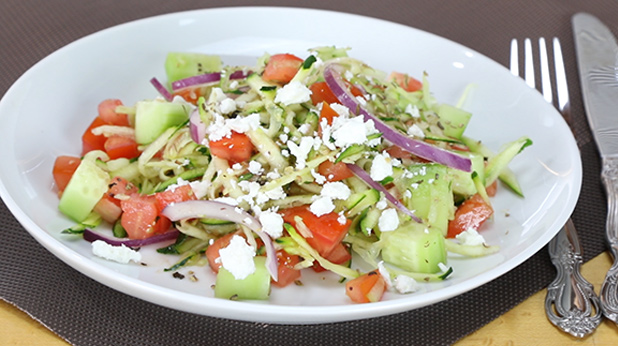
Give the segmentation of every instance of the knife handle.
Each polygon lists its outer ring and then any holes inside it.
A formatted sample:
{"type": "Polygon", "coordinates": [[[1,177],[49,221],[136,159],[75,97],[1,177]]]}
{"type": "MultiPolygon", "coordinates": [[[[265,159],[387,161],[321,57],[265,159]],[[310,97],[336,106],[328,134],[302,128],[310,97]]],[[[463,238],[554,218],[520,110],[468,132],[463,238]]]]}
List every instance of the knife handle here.
{"type": "Polygon", "coordinates": [[[548,286],[545,304],[545,310],[548,318],[554,325],[576,337],[582,338],[596,330],[603,317],[600,300],[594,291],[593,285],[583,278],[580,272],[582,261],[581,248],[575,228],[570,219],[555,237],[549,242],[549,253],[552,261],[557,271],[557,275],[554,281],[548,286]]]}
{"type": "Polygon", "coordinates": [[[603,183],[605,187],[608,203],[607,217],[606,222],[606,239],[614,260],[613,264],[609,270],[601,287],[600,296],[604,315],[611,320],[618,323],[618,205],[617,201],[618,193],[618,156],[612,156],[603,158],[601,175],[603,183]]]}

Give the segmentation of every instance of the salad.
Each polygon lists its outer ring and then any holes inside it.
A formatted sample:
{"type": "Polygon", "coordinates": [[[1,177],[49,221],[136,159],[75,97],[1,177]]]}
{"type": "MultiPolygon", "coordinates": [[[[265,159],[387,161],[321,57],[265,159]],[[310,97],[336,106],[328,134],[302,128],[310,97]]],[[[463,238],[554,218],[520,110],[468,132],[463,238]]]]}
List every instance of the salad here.
{"type": "Polygon", "coordinates": [[[157,246],[157,252],[177,257],[176,263],[164,271],[174,273],[186,266],[201,266],[216,273],[214,296],[227,299],[267,299],[272,288],[302,283],[302,271],[330,272],[341,277],[342,291],[355,303],[379,301],[388,289],[404,294],[414,292],[422,282],[446,280],[453,271],[448,265],[448,252],[466,256],[486,256],[500,249],[484,242],[482,225],[494,215],[490,199],[496,192],[498,179],[515,194],[524,196],[508,163],[531,142],[526,136],[507,143],[496,153],[464,133],[472,115],[456,105],[441,103],[431,94],[427,74],[416,78],[397,71],[385,73],[349,56],[347,48],[321,47],[311,49],[304,59],[288,53],[261,56],[253,66],[225,66],[218,56],[194,53],[168,53],[165,63],[167,81],[150,80],[161,96],[126,106],[118,99],[106,99],[98,105],[98,115],[83,134],[81,156],[58,156],[52,170],[59,196],[59,210],[77,224],[63,232],[92,242],[94,255],[122,263],[141,262],[140,246],[157,246]]]}

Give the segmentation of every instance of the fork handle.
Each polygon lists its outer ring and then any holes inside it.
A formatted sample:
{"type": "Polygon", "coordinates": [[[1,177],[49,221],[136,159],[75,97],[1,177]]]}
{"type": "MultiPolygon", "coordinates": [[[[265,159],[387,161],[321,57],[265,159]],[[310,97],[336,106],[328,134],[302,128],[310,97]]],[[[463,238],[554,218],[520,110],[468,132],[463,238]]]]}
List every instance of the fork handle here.
{"type": "Polygon", "coordinates": [[[593,332],[601,322],[603,315],[601,309],[599,297],[594,292],[593,285],[583,278],[580,272],[582,262],[581,247],[575,228],[570,219],[555,237],[549,242],[549,252],[552,262],[556,268],[557,275],[554,281],[548,286],[545,307],[546,314],[550,322],[571,335],[581,338],[593,332]]]}
{"type": "Polygon", "coordinates": [[[618,324],[618,205],[617,201],[618,191],[618,156],[603,157],[601,176],[605,188],[608,201],[608,205],[606,225],[606,239],[608,243],[609,249],[612,254],[614,261],[608,272],[602,285],[600,293],[604,316],[618,324]]]}

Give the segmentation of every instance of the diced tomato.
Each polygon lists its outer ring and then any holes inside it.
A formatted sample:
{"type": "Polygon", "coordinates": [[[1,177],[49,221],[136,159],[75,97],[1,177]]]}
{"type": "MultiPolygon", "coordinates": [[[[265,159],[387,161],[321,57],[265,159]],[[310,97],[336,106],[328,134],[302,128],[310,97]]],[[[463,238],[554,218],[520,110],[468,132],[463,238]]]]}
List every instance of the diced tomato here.
{"type": "Polygon", "coordinates": [[[231,164],[245,162],[250,159],[254,151],[254,147],[249,137],[244,134],[232,131],[230,137],[223,137],[222,139],[215,141],[210,141],[209,144],[210,150],[213,155],[223,159],[228,160],[231,164]]]}
{"type": "Polygon", "coordinates": [[[460,233],[470,228],[478,230],[481,226],[493,213],[493,208],[488,204],[485,201],[479,194],[475,194],[464,202],[457,208],[454,219],[449,222],[447,238],[454,238],[460,233]]]}
{"type": "Polygon", "coordinates": [[[110,197],[113,202],[120,206],[121,199],[126,199],[130,196],[139,192],[138,188],[127,180],[121,177],[114,177],[109,185],[109,189],[106,195],[110,197]]]}
{"type": "Polygon", "coordinates": [[[82,156],[89,152],[93,150],[105,150],[104,146],[106,139],[106,137],[102,135],[95,135],[90,131],[95,128],[107,124],[104,120],[97,116],[82,135],[82,156]]]}
{"type": "Polygon", "coordinates": [[[53,176],[54,180],[59,192],[61,192],[65,189],[71,178],[73,174],[81,162],[80,158],[72,156],[58,156],[54,162],[53,171],[53,176]]]}
{"type": "Polygon", "coordinates": [[[386,289],[386,282],[380,273],[376,270],[375,270],[347,282],[346,285],[346,293],[351,300],[356,303],[363,303],[380,301],[386,289]]]}
{"type": "Polygon", "coordinates": [[[219,259],[220,257],[219,251],[229,245],[231,240],[233,236],[238,235],[244,238],[244,234],[240,231],[236,231],[227,234],[217,239],[211,244],[207,248],[205,253],[209,264],[212,270],[217,274],[222,265],[219,259]]]}
{"type": "Polygon", "coordinates": [[[347,233],[352,220],[347,220],[343,225],[339,221],[339,214],[332,212],[318,217],[310,211],[308,205],[302,206],[294,207],[287,209],[281,211],[284,221],[297,229],[296,221],[293,219],[297,216],[302,218],[304,224],[312,234],[312,237],[305,238],[309,245],[317,251],[322,257],[328,257],[341,242],[347,233]]]}
{"type": "Polygon", "coordinates": [[[130,126],[128,116],[127,114],[119,113],[116,112],[116,106],[122,106],[123,104],[120,100],[116,99],[107,99],[98,104],[98,112],[99,116],[105,123],[110,125],[125,126],[130,126]]]}
{"type": "Polygon", "coordinates": [[[119,205],[119,201],[115,199],[107,194],[104,194],[103,196],[95,206],[93,211],[100,215],[102,219],[110,223],[113,223],[121,217],[122,211],[121,207],[119,205]]]}
{"type": "Polygon", "coordinates": [[[289,83],[299,69],[303,62],[301,58],[291,54],[277,54],[270,57],[265,67],[262,77],[265,81],[283,84],[289,83]]]}
{"type": "Polygon", "coordinates": [[[297,280],[301,277],[301,271],[293,267],[301,261],[300,256],[296,255],[291,255],[283,250],[277,251],[278,269],[278,281],[272,281],[272,285],[279,287],[284,287],[297,280]]]}
{"type": "Polygon", "coordinates": [[[197,198],[191,186],[187,184],[185,185],[179,186],[172,190],[167,190],[154,194],[157,201],[157,208],[161,211],[169,204],[192,200],[196,200],[197,198]]]}
{"type": "Polygon", "coordinates": [[[108,155],[110,159],[126,158],[129,159],[135,158],[139,156],[141,152],[138,148],[138,144],[134,139],[127,137],[114,135],[107,138],[104,144],[104,150],[108,155]]]}
{"type": "Polygon", "coordinates": [[[328,102],[322,102],[322,108],[320,114],[320,118],[319,123],[322,124],[323,119],[326,119],[328,125],[332,125],[333,120],[334,118],[339,116],[339,114],[331,107],[330,106],[328,102]]]}
{"type": "MultiPolygon", "coordinates": [[[[352,257],[349,248],[342,243],[339,243],[334,249],[331,254],[330,254],[324,258],[334,264],[344,265],[348,264],[352,257]]],[[[321,266],[316,260],[314,262],[312,267],[314,271],[319,272],[327,270],[321,266]]]]}
{"type": "MultiPolygon", "coordinates": [[[[326,102],[330,104],[335,103],[341,103],[332,91],[325,82],[317,82],[309,86],[312,93],[311,95],[311,99],[314,105],[317,105],[322,102],[326,102]]],[[[350,90],[353,96],[362,96],[363,92],[357,87],[353,85],[347,81],[344,81],[350,90]]]]}
{"type": "Polygon", "coordinates": [[[133,194],[129,199],[121,200],[121,207],[123,212],[121,216],[121,224],[126,231],[130,239],[144,239],[163,232],[167,231],[171,225],[171,220],[159,215],[156,198],[151,195],[145,195],[133,194]]]}
{"type": "Polygon", "coordinates": [[[497,185],[497,180],[493,182],[493,183],[486,187],[486,191],[488,196],[490,197],[494,197],[496,195],[497,191],[498,183],[497,185]]]}
{"type": "Polygon", "coordinates": [[[393,80],[406,91],[411,92],[417,91],[422,89],[422,82],[412,77],[407,74],[396,72],[392,72],[389,76],[388,80],[393,80]]]}
{"type": "Polygon", "coordinates": [[[326,178],[330,182],[340,181],[354,176],[354,174],[347,166],[344,162],[335,163],[331,161],[327,160],[322,163],[318,166],[318,173],[326,178]]]}
{"type": "Polygon", "coordinates": [[[311,91],[311,99],[314,105],[317,105],[322,102],[325,102],[329,104],[334,103],[339,103],[339,101],[331,90],[325,82],[317,82],[309,86],[309,88],[311,91]]]}

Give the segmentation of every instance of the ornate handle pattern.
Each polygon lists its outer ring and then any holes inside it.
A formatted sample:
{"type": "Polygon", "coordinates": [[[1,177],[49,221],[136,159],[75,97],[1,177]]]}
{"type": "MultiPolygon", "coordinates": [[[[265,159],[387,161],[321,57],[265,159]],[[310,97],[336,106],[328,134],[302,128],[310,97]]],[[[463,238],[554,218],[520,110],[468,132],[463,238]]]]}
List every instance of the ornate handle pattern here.
{"type": "Polygon", "coordinates": [[[581,248],[573,223],[570,219],[562,230],[553,238],[549,245],[549,251],[552,262],[557,270],[557,278],[549,285],[545,303],[545,309],[548,319],[555,325],[573,336],[581,338],[593,332],[599,325],[603,317],[600,300],[594,291],[593,286],[580,275],[580,267],[582,263],[581,248]]]}
{"type": "Polygon", "coordinates": [[[618,206],[617,202],[618,194],[618,156],[611,157],[604,157],[601,175],[604,186],[606,191],[608,203],[608,207],[606,225],[606,237],[608,245],[614,259],[613,264],[609,270],[602,285],[600,293],[604,316],[618,324],[618,206]]]}

